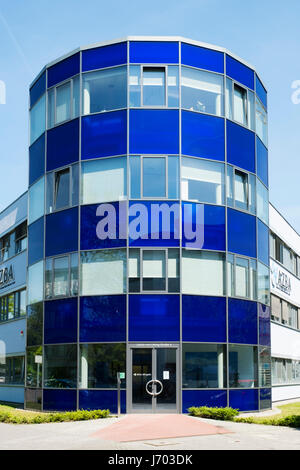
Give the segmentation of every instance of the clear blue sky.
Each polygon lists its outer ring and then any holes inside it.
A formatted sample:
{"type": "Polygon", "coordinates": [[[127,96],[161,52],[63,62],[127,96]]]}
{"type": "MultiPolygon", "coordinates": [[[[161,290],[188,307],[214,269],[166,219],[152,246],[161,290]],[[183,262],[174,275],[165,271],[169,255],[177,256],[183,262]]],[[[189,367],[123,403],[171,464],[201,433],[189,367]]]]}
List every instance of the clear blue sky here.
{"type": "Polygon", "coordinates": [[[225,47],[256,67],[269,92],[269,124],[270,200],[300,233],[300,106],[292,103],[292,82],[300,79],[300,0],[291,0],[284,2],[268,0],[253,0],[249,3],[238,0],[108,0],[0,0],[0,79],[6,83],[7,97],[5,105],[0,105],[0,210],[26,190],[28,175],[27,150],[28,144],[28,85],[46,63],[79,46],[130,35],[179,35],[225,47]]]}

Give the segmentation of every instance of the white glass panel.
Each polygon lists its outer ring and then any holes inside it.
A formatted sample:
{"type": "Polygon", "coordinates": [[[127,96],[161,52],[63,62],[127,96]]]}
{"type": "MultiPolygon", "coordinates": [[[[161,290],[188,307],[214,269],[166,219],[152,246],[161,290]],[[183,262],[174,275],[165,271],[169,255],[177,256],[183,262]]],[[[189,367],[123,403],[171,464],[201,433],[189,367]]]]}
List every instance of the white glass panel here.
{"type": "Polygon", "coordinates": [[[233,112],[232,108],[233,102],[233,81],[228,78],[226,78],[226,116],[227,118],[232,120],[233,118],[233,112]]]}
{"type": "Polygon", "coordinates": [[[54,259],[54,266],[53,293],[54,297],[59,296],[65,296],[69,295],[69,261],[68,257],[64,257],[60,258],[54,259]]]}
{"type": "Polygon", "coordinates": [[[258,301],[267,305],[269,305],[270,299],[270,287],[269,270],[267,267],[260,263],[258,263],[258,275],[257,273],[258,279],[258,301]]]}
{"type": "Polygon", "coordinates": [[[248,124],[251,130],[255,131],[255,98],[254,93],[249,90],[248,91],[248,114],[249,120],[248,124]]]}
{"type": "Polygon", "coordinates": [[[43,291],[44,265],[43,260],[33,265],[28,268],[28,280],[27,293],[28,291],[27,304],[30,305],[36,303],[43,300],[43,291]]]}
{"type": "Polygon", "coordinates": [[[83,252],[81,255],[81,295],[98,295],[121,294],[125,292],[126,280],[126,250],[104,250],[99,252],[92,251],[90,252],[83,252]]]}
{"type": "Polygon", "coordinates": [[[268,130],[267,119],[267,114],[261,103],[258,98],[257,100],[256,98],[256,132],[262,141],[267,147],[268,143],[268,138],[267,134],[268,130]]]}
{"type": "Polygon", "coordinates": [[[165,266],[166,268],[165,251],[154,251],[148,250],[143,252],[143,278],[161,278],[165,277],[165,266]]]}
{"type": "Polygon", "coordinates": [[[236,267],[235,284],[236,296],[241,297],[248,297],[248,260],[239,258],[236,257],[236,267]]]}
{"type": "Polygon", "coordinates": [[[45,131],[46,125],[46,95],[44,94],[35,104],[32,108],[30,112],[30,145],[45,131]]]}
{"type": "Polygon", "coordinates": [[[30,224],[42,216],[43,216],[44,212],[44,177],[42,177],[38,182],[31,186],[29,190],[29,224],[30,224]]]}
{"type": "Polygon", "coordinates": [[[119,157],[115,158],[105,159],[82,163],[82,204],[88,204],[113,201],[117,201],[123,198],[127,194],[126,157],[119,157]]]}
{"type": "Polygon", "coordinates": [[[182,293],[202,295],[224,295],[224,256],[218,253],[189,251],[183,251],[182,264],[182,293]]]}
{"type": "Polygon", "coordinates": [[[61,86],[57,87],[56,92],[56,123],[60,123],[70,119],[70,106],[71,102],[70,87],[70,82],[67,83],[61,86]]]}
{"type": "Polygon", "coordinates": [[[131,250],[129,256],[128,276],[131,278],[136,278],[140,276],[139,267],[140,255],[139,250],[131,250]]]}
{"type": "Polygon", "coordinates": [[[227,284],[228,296],[234,296],[234,256],[232,255],[227,255],[227,284]]]}

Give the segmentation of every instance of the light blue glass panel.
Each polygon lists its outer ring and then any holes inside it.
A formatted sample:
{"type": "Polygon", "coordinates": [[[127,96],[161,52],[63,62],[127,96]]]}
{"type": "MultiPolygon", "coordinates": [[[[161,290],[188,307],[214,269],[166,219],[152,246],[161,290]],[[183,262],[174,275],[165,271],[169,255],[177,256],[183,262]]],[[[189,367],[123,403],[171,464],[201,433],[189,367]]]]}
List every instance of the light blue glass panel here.
{"type": "Polygon", "coordinates": [[[168,69],[168,76],[167,80],[168,90],[168,107],[178,107],[179,105],[179,70],[177,66],[169,66],[168,69]]]}
{"type": "Polygon", "coordinates": [[[31,187],[29,190],[29,218],[28,223],[30,224],[39,218],[44,215],[44,204],[45,188],[44,190],[45,184],[45,178],[43,177],[33,185],[31,187]]]}
{"type": "Polygon", "coordinates": [[[143,157],[143,197],[166,197],[166,159],[158,157],[143,157]]]}
{"type": "Polygon", "coordinates": [[[138,156],[131,156],[130,159],[130,194],[131,198],[140,198],[141,194],[141,158],[138,156]]]}
{"type": "Polygon", "coordinates": [[[44,94],[35,104],[31,109],[30,114],[30,145],[45,131],[46,127],[46,95],[44,94]]]}
{"type": "Polygon", "coordinates": [[[28,268],[28,272],[27,295],[27,304],[30,305],[39,302],[43,300],[43,289],[44,267],[44,263],[45,262],[41,261],[33,265],[28,268]]]}
{"type": "Polygon", "coordinates": [[[174,199],[179,198],[179,161],[178,157],[174,156],[170,157],[168,157],[168,198],[170,199],[174,199]]]}
{"type": "Polygon", "coordinates": [[[130,66],[129,87],[129,97],[130,107],[140,107],[141,105],[141,66],[137,65],[139,66],[130,66]]]}
{"type": "Polygon", "coordinates": [[[264,265],[262,263],[258,262],[258,301],[262,303],[262,304],[269,305],[270,303],[270,282],[269,269],[264,265]]]}
{"type": "Polygon", "coordinates": [[[153,67],[144,67],[143,70],[143,77],[142,81],[143,87],[143,106],[165,106],[166,102],[166,94],[165,90],[166,82],[165,72],[165,68],[153,67]]]}
{"type": "Polygon", "coordinates": [[[257,97],[256,99],[256,132],[259,137],[267,148],[268,145],[268,127],[267,114],[259,99],[257,97]]]}
{"type": "Polygon", "coordinates": [[[257,185],[256,183],[257,193],[257,215],[267,226],[269,222],[269,196],[267,188],[257,179],[257,185]]]}

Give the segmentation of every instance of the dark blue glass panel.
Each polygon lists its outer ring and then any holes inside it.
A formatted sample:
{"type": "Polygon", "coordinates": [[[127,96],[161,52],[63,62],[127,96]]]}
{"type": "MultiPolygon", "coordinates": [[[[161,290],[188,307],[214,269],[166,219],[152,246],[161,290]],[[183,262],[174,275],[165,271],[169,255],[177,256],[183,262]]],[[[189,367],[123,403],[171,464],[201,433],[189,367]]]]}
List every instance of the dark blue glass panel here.
{"type": "Polygon", "coordinates": [[[225,298],[188,295],[182,295],[182,341],[205,342],[226,342],[226,300],[225,298]]]}
{"type": "Polygon", "coordinates": [[[122,42],[124,43],[119,43],[101,47],[82,51],[82,72],[90,70],[103,68],[121,64],[127,64],[127,42],[122,42]]]}
{"type": "Polygon", "coordinates": [[[229,406],[233,408],[238,409],[241,411],[254,411],[258,410],[258,389],[249,389],[247,390],[229,390],[229,406]]]}
{"type": "Polygon", "coordinates": [[[130,154],[162,154],[166,155],[179,153],[179,114],[177,110],[130,110],[130,154]]]}
{"type": "Polygon", "coordinates": [[[187,413],[188,408],[195,406],[196,407],[200,406],[215,407],[227,407],[227,390],[182,390],[182,413],[187,413]]]}
{"type": "Polygon", "coordinates": [[[72,411],[76,410],[77,404],[77,390],[67,390],[43,389],[43,411],[72,411]]]}
{"type": "Polygon", "coordinates": [[[224,121],[225,119],[187,111],[182,111],[182,154],[216,160],[224,161],[225,157],[224,121]]]}
{"type": "Polygon", "coordinates": [[[256,256],[256,217],[229,208],[227,210],[228,220],[227,224],[228,228],[228,251],[231,252],[255,258],[256,256]]]}
{"type": "Polygon", "coordinates": [[[37,302],[37,303],[27,306],[27,329],[26,340],[27,346],[37,346],[43,344],[43,310],[44,302],[37,302]]]}
{"type": "Polygon", "coordinates": [[[80,342],[111,342],[126,341],[126,295],[115,295],[113,296],[89,296],[80,298],[80,342]]]}
{"type": "Polygon", "coordinates": [[[228,322],[229,342],[233,343],[248,344],[257,344],[258,339],[257,332],[257,303],[251,301],[228,298],[228,322]]]}
{"type": "Polygon", "coordinates": [[[258,176],[266,186],[268,186],[268,151],[264,145],[258,137],[256,139],[256,152],[257,174],[258,176]]]}
{"type": "Polygon", "coordinates": [[[263,388],[265,389],[260,389],[260,410],[271,409],[272,407],[272,389],[263,388]]]}
{"type": "Polygon", "coordinates": [[[180,299],[179,295],[129,295],[129,341],[179,341],[180,337],[180,299]]]}
{"type": "Polygon", "coordinates": [[[227,120],[227,161],[239,167],[247,170],[251,172],[255,172],[255,134],[239,125],[227,120]]]}
{"type": "Polygon", "coordinates": [[[228,55],[226,55],[226,74],[235,80],[248,87],[254,91],[254,71],[249,68],[240,62],[228,55]]]}
{"type": "Polygon", "coordinates": [[[160,64],[167,63],[179,63],[179,42],[171,42],[139,41],[135,42],[133,40],[130,44],[130,63],[149,63],[153,64],[160,63],[160,64]]]}
{"type": "Polygon", "coordinates": [[[186,248],[186,246],[195,248],[212,250],[225,251],[226,246],[225,237],[225,208],[220,206],[215,206],[184,202],[182,205],[183,216],[182,214],[182,246],[186,248]],[[194,232],[195,236],[193,240],[189,239],[194,232]]]}
{"type": "Polygon", "coordinates": [[[74,251],[78,251],[78,207],[51,214],[46,217],[46,257],[53,256],[74,251]]]}
{"type": "Polygon", "coordinates": [[[44,174],[45,170],[45,133],[43,133],[41,137],[35,141],[33,145],[29,149],[29,185],[33,184],[34,182],[44,174]]]}
{"type": "Polygon", "coordinates": [[[28,227],[28,264],[31,265],[35,263],[43,258],[44,250],[44,216],[33,223],[28,227]]]}
{"type": "Polygon", "coordinates": [[[44,72],[38,79],[31,88],[30,91],[30,107],[32,107],[38,100],[46,90],[46,72],[44,72]]]}
{"type": "MultiPolygon", "coordinates": [[[[100,410],[109,409],[112,414],[118,413],[118,401],[117,390],[79,390],[79,409],[89,410],[93,410],[102,409],[100,410]]],[[[121,413],[126,413],[126,391],[121,389],[121,413]]]]}
{"type": "Polygon", "coordinates": [[[268,266],[269,266],[269,230],[267,226],[258,219],[257,220],[258,224],[257,228],[258,248],[258,259],[262,262],[268,266]]]}
{"type": "Polygon", "coordinates": [[[63,299],[45,302],[44,325],[44,344],[71,343],[77,342],[77,298],[73,298],[71,299],[63,299]]]}
{"type": "MultiPolygon", "coordinates": [[[[110,226],[106,225],[104,228],[108,238],[104,240],[99,239],[96,232],[97,226],[102,220],[107,219],[108,212],[105,212],[103,217],[95,215],[100,204],[84,206],[81,207],[81,240],[80,242],[81,250],[90,250],[103,248],[120,247],[126,247],[126,239],[120,239],[120,220],[123,227],[123,233],[127,233],[126,219],[127,217],[127,206],[126,202],[120,203],[116,202],[114,203],[109,203],[110,209],[114,208],[115,218],[115,225],[110,226]]],[[[112,215],[112,212],[108,213],[112,215]]]]}
{"type": "Polygon", "coordinates": [[[80,71],[80,55],[81,54],[77,53],[66,59],[59,62],[48,69],[48,85],[47,83],[48,88],[79,73],[80,71]]]}
{"type": "Polygon", "coordinates": [[[269,307],[265,305],[259,304],[259,344],[265,346],[271,346],[271,332],[270,313],[270,307],[269,307]]]}
{"type": "Polygon", "coordinates": [[[88,159],[116,155],[123,155],[127,153],[127,111],[116,111],[112,112],[83,117],[82,122],[82,159],[88,159]]]}
{"type": "Polygon", "coordinates": [[[175,247],[179,246],[180,240],[179,222],[180,218],[180,206],[179,202],[159,201],[130,201],[129,204],[130,209],[129,222],[129,246],[140,246],[175,247]],[[140,234],[139,238],[135,239],[134,234],[140,234]],[[164,225],[169,220],[170,224],[164,225]],[[169,232],[165,229],[169,228],[169,232]],[[154,222],[159,220],[159,223],[154,222]]]}
{"type": "Polygon", "coordinates": [[[67,123],[54,128],[48,131],[47,136],[47,172],[55,169],[72,163],[79,160],[79,120],[75,119],[67,123]]]}
{"type": "Polygon", "coordinates": [[[267,107],[267,93],[259,78],[258,78],[256,74],[256,93],[261,101],[265,107],[266,109],[267,107]]]}
{"type": "Polygon", "coordinates": [[[184,43],[182,43],[181,50],[181,63],[187,65],[203,69],[217,72],[224,73],[224,55],[222,52],[216,51],[201,47],[184,43]]]}

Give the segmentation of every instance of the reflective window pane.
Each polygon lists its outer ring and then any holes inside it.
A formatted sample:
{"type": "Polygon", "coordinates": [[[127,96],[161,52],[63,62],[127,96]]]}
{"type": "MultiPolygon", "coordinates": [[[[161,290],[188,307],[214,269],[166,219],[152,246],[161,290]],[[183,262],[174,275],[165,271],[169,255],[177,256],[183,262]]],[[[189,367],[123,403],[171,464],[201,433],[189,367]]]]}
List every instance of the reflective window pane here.
{"type": "Polygon", "coordinates": [[[222,388],[226,387],[226,346],[222,345],[204,344],[188,344],[184,343],[183,346],[183,388],[222,388]]]}
{"type": "Polygon", "coordinates": [[[250,346],[229,345],[229,388],[252,388],[258,386],[257,367],[257,348],[250,346]]]}
{"type": "Polygon", "coordinates": [[[268,225],[269,219],[269,196],[267,188],[257,179],[256,187],[257,193],[257,216],[264,222],[268,225]]]}
{"type": "Polygon", "coordinates": [[[63,257],[54,259],[54,263],[53,284],[53,293],[54,297],[67,296],[69,293],[69,262],[68,257],[63,257]]]}
{"type": "Polygon", "coordinates": [[[187,294],[220,296],[225,295],[225,267],[224,256],[222,253],[218,253],[202,251],[193,251],[183,250],[182,259],[182,292],[187,294]]]}
{"type": "Polygon", "coordinates": [[[129,94],[130,106],[133,107],[140,107],[141,105],[141,67],[139,66],[130,66],[129,88],[129,94]]]}
{"type": "Polygon", "coordinates": [[[234,84],[233,108],[234,114],[234,120],[246,126],[247,124],[247,90],[243,88],[236,84],[234,84]]]}
{"type": "Polygon", "coordinates": [[[177,66],[168,66],[168,107],[178,107],[179,105],[179,70],[177,66]]]}
{"type": "Polygon", "coordinates": [[[141,158],[138,156],[130,156],[130,194],[131,198],[140,198],[141,196],[141,158]]]}
{"type": "Polygon", "coordinates": [[[30,145],[45,131],[46,125],[46,95],[44,94],[37,102],[30,111],[30,145]]]}
{"type": "Polygon", "coordinates": [[[143,106],[166,106],[165,85],[165,69],[157,67],[143,67],[143,106]]]}
{"type": "Polygon", "coordinates": [[[268,137],[267,132],[268,134],[267,114],[259,99],[256,98],[256,132],[266,147],[268,144],[268,137]]]}
{"type": "Polygon", "coordinates": [[[30,224],[39,218],[44,215],[44,186],[45,178],[43,177],[36,183],[30,187],[29,192],[29,219],[28,223],[30,224]]]}
{"type": "Polygon", "coordinates": [[[71,83],[69,82],[65,84],[58,87],[57,86],[56,93],[56,123],[58,124],[65,121],[70,119],[71,115],[71,83]]]}
{"type": "Polygon", "coordinates": [[[44,387],[49,388],[76,388],[77,382],[77,345],[56,345],[54,346],[44,346],[44,387]]]}
{"type": "Polygon", "coordinates": [[[55,209],[61,209],[69,206],[70,200],[70,169],[66,169],[55,173],[55,194],[54,192],[55,200],[55,209]]]}
{"type": "Polygon", "coordinates": [[[43,300],[43,277],[44,265],[43,260],[33,265],[28,268],[28,284],[27,291],[28,293],[27,304],[30,305],[43,300]]]}
{"type": "Polygon", "coordinates": [[[148,291],[160,291],[166,289],[166,255],[165,251],[155,250],[144,250],[143,253],[143,290],[148,291]]]}
{"type": "Polygon", "coordinates": [[[166,197],[166,159],[158,157],[143,157],[143,197],[166,197]]]}
{"type": "Polygon", "coordinates": [[[258,279],[258,301],[266,305],[270,305],[270,287],[269,270],[266,266],[259,262],[258,263],[258,271],[257,275],[258,279]]]}

